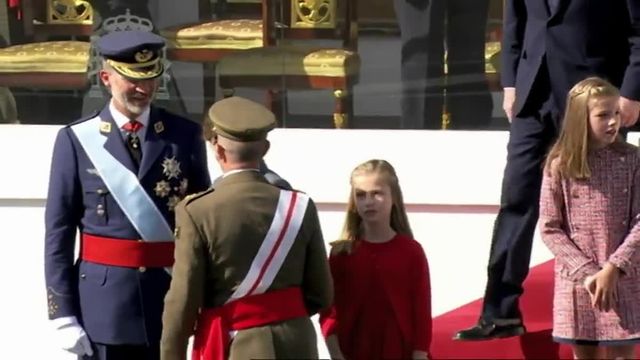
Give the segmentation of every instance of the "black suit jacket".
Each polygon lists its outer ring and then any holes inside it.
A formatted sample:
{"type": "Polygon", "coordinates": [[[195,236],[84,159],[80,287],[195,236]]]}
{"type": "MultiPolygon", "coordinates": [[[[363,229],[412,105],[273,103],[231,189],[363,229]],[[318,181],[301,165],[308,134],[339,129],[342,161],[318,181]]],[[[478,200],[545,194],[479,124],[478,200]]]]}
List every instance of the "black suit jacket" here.
{"type": "Polygon", "coordinates": [[[560,0],[557,8],[553,12],[548,6],[546,0],[506,0],[502,60],[502,86],[516,88],[516,100],[514,115],[520,114],[525,104],[534,97],[545,97],[544,90],[534,82],[542,68],[545,60],[549,73],[551,90],[559,110],[563,110],[565,106],[566,96],[571,87],[588,76],[601,76],[621,88],[622,95],[631,99],[640,100],[640,0],[560,0]]]}

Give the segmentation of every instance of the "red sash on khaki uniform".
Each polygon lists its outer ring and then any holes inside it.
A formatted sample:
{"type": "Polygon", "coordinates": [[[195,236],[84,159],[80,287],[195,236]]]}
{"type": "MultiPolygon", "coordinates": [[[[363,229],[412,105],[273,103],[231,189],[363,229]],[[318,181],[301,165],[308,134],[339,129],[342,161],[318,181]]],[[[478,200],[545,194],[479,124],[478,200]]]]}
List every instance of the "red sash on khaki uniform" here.
{"type": "Polygon", "coordinates": [[[308,315],[302,297],[301,288],[291,288],[271,291],[261,294],[247,296],[216,308],[204,309],[199,316],[192,354],[192,360],[227,360],[230,341],[230,331],[239,330],[262,326],[308,315]]]}
{"type": "Polygon", "coordinates": [[[281,190],[276,212],[270,228],[246,276],[225,305],[216,308],[202,309],[197,325],[192,354],[194,360],[223,360],[228,358],[231,331],[251,328],[309,315],[304,304],[301,290],[297,287],[266,292],[272,283],[297,236],[304,217],[309,199],[306,195],[294,191],[281,190]]]}

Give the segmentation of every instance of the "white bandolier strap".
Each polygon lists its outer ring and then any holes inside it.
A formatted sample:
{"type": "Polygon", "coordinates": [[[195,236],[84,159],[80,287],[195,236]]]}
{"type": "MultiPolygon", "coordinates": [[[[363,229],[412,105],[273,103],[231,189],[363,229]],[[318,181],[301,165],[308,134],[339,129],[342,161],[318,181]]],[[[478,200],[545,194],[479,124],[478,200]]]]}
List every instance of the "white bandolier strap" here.
{"type": "Polygon", "coordinates": [[[305,214],[309,199],[308,195],[293,191],[281,190],[275,214],[269,230],[257,254],[253,260],[249,271],[239,286],[227,301],[228,302],[247,296],[264,293],[270,286],[278,273],[298,234],[305,214]]]}

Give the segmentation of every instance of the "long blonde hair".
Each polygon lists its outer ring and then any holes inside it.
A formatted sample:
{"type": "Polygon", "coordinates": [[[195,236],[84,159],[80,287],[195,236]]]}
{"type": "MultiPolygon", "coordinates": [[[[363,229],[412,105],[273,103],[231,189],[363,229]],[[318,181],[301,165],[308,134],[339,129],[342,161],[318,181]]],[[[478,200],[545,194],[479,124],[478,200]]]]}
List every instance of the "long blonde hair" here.
{"type": "Polygon", "coordinates": [[[561,132],[558,139],[549,152],[545,166],[545,170],[551,170],[551,163],[554,162],[554,171],[558,171],[563,176],[568,178],[583,179],[589,178],[591,174],[587,159],[589,147],[589,101],[594,98],[603,97],[619,97],[619,90],[603,78],[595,77],[589,77],[576,84],[570,91],[567,97],[566,108],[561,132]]]}
{"type": "Polygon", "coordinates": [[[354,168],[350,177],[351,190],[348,199],[346,215],[340,239],[344,241],[352,242],[362,237],[363,233],[362,219],[358,213],[355,202],[355,190],[353,186],[353,178],[362,174],[377,174],[383,178],[390,188],[392,200],[392,206],[390,218],[390,227],[397,233],[413,237],[404,205],[403,196],[395,170],[391,164],[385,160],[373,159],[361,164],[354,168]]]}

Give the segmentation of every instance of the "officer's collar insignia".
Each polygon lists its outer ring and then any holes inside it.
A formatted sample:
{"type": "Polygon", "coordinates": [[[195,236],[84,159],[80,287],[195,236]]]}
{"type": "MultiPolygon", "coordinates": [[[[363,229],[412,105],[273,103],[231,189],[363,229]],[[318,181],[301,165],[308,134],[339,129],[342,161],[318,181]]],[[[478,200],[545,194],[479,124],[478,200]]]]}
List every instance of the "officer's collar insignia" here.
{"type": "Polygon", "coordinates": [[[103,133],[109,133],[111,130],[111,123],[104,121],[103,120],[100,124],[100,132],[103,133]]]}
{"type": "Polygon", "coordinates": [[[161,121],[154,123],[154,129],[157,134],[158,134],[164,131],[164,126],[162,122],[161,121]]]}

